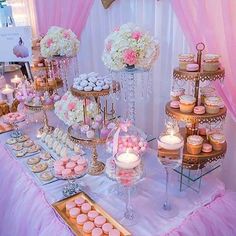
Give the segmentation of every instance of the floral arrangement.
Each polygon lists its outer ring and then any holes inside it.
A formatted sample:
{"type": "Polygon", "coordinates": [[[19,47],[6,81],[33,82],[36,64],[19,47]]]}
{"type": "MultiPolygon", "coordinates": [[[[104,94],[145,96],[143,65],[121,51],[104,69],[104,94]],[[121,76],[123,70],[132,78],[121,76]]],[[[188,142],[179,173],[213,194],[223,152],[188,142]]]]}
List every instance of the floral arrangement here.
{"type": "Polygon", "coordinates": [[[123,25],[112,32],[105,40],[105,46],[103,54],[102,59],[104,63],[109,69],[114,70],[120,70],[128,66],[141,68],[145,69],[149,69],[153,64],[159,55],[159,45],[157,41],[153,37],[148,34],[150,33],[145,32],[139,27],[131,23],[123,25]]]}
{"type": "Polygon", "coordinates": [[[77,55],[79,48],[79,43],[80,43],[75,34],[69,29],[64,29],[60,27],[54,26],[49,29],[47,33],[42,39],[40,42],[40,46],[41,54],[43,57],[48,58],[55,56],[61,56],[72,57],[77,55]]]}
{"type": "MultiPolygon", "coordinates": [[[[61,100],[58,101],[54,104],[55,108],[55,113],[58,117],[60,119],[66,124],[68,125],[72,125],[81,121],[83,121],[83,110],[84,100],[73,96],[70,91],[68,91],[62,96],[61,100]]],[[[86,103],[87,113],[87,117],[94,118],[97,114],[98,109],[97,105],[95,101],[89,100],[87,98],[86,103]]]]}

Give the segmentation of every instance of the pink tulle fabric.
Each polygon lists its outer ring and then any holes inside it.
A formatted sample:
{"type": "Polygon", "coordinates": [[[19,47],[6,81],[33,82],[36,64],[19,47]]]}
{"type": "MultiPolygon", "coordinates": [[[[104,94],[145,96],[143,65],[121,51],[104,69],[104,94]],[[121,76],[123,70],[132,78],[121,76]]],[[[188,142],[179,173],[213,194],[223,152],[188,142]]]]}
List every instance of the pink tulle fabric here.
{"type": "Polygon", "coordinates": [[[13,160],[5,150],[1,144],[0,147],[0,167],[1,165],[0,174],[0,235],[3,236],[44,236],[66,236],[73,235],[69,229],[64,223],[60,221],[58,217],[47,201],[42,190],[36,185],[22,168],[16,160],[13,160]]]}
{"type": "Polygon", "coordinates": [[[58,26],[70,29],[78,35],[79,37],[84,27],[91,8],[93,4],[94,0],[65,0],[49,0],[51,1],[45,0],[35,0],[35,5],[37,20],[37,28],[39,34],[44,35],[48,30],[52,26],[58,26]]]}

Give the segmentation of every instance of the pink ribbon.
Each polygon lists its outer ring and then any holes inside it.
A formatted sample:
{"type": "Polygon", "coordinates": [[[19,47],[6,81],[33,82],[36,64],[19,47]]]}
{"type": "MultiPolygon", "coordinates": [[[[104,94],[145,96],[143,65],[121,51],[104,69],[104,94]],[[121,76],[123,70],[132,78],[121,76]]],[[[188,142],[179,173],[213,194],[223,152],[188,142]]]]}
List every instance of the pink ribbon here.
{"type": "Polygon", "coordinates": [[[120,121],[118,124],[118,128],[115,134],[114,133],[113,142],[113,159],[114,157],[117,153],[118,152],[119,140],[119,135],[121,130],[125,132],[128,132],[128,128],[132,125],[132,122],[128,120],[124,121],[120,121]]]}

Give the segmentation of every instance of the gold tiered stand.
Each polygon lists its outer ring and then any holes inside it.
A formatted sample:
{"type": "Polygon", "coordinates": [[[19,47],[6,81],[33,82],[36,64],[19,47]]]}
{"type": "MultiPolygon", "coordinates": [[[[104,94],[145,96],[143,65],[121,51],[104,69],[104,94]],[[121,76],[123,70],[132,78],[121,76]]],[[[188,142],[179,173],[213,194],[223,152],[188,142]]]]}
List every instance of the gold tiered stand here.
{"type": "MultiPolygon", "coordinates": [[[[97,136],[91,139],[89,139],[85,138],[73,133],[73,126],[68,127],[68,135],[70,139],[74,142],[88,147],[92,149],[92,161],[88,171],[88,174],[93,175],[99,175],[104,172],[105,165],[103,162],[99,161],[98,160],[97,145],[101,145],[106,143],[106,139],[102,138],[97,135],[97,136]]],[[[111,93],[115,93],[119,91],[120,87],[118,82],[113,81],[111,89],[107,89],[99,91],[80,91],[75,88],[71,87],[71,91],[72,95],[80,98],[84,98],[86,105],[86,99],[90,97],[94,97],[99,109],[99,112],[103,112],[107,114],[107,109],[102,110],[101,107],[100,101],[100,97],[110,95],[111,93]]],[[[112,107],[111,113],[113,120],[114,118],[115,112],[113,106],[112,107]]]]}
{"type": "MultiPolygon", "coordinates": [[[[201,69],[201,62],[202,52],[206,46],[202,43],[196,44],[197,54],[197,62],[199,66],[199,70],[196,72],[191,72],[183,70],[176,68],[173,71],[173,78],[176,80],[194,81],[194,96],[198,102],[199,98],[199,94],[200,82],[209,81],[223,80],[224,78],[225,72],[223,68],[219,68],[217,71],[211,72],[207,72],[201,69]]],[[[198,124],[208,123],[209,124],[224,121],[226,116],[227,110],[225,107],[220,109],[220,111],[216,114],[208,114],[198,115],[193,112],[189,114],[183,113],[178,109],[172,108],[170,106],[170,101],[166,105],[165,110],[166,114],[171,118],[181,122],[191,123],[191,125],[193,132],[192,134],[198,134],[198,124]]],[[[209,153],[202,153],[195,155],[188,153],[186,149],[186,144],[184,148],[183,165],[184,168],[193,170],[200,169],[206,166],[206,164],[219,159],[223,158],[226,152],[227,148],[227,144],[226,143],[221,151],[213,151],[209,153]]],[[[159,155],[163,156],[167,155],[167,151],[163,149],[158,150],[159,155]]],[[[181,130],[182,135],[187,138],[186,128],[181,130]]],[[[207,138],[205,136],[205,141],[207,138]]]]}

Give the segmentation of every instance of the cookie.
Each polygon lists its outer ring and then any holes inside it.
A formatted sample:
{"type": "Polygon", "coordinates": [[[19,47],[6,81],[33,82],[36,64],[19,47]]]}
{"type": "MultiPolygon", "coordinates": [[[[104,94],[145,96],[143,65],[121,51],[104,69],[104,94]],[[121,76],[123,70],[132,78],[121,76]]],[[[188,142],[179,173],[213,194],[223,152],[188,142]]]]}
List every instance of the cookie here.
{"type": "Polygon", "coordinates": [[[29,158],[27,161],[28,166],[29,165],[33,165],[39,163],[40,162],[40,158],[38,157],[31,157],[33,158],[29,158]]]}
{"type": "Polygon", "coordinates": [[[39,178],[44,181],[49,181],[53,179],[54,178],[53,174],[49,171],[44,171],[42,174],[41,172],[39,178]]]}
{"type": "Polygon", "coordinates": [[[12,147],[13,150],[18,151],[22,150],[23,149],[23,145],[20,143],[16,143],[18,144],[13,144],[12,147]]]}
{"type": "Polygon", "coordinates": [[[6,143],[10,145],[17,143],[17,139],[15,138],[11,138],[7,140],[6,143]]]}
{"type": "Polygon", "coordinates": [[[23,147],[30,147],[34,145],[34,142],[32,140],[28,140],[26,141],[25,141],[23,145],[25,146],[23,147]]]}
{"type": "Polygon", "coordinates": [[[24,149],[20,151],[17,151],[16,153],[16,157],[22,157],[26,155],[27,153],[28,152],[24,149]]]}
{"type": "Polygon", "coordinates": [[[41,159],[43,160],[47,160],[51,159],[51,157],[50,153],[46,152],[44,154],[43,152],[40,156],[41,159]]]}
{"type": "Polygon", "coordinates": [[[40,163],[33,165],[31,168],[32,172],[37,173],[39,173],[47,169],[48,168],[48,164],[46,163],[40,163]]]}
{"type": "Polygon", "coordinates": [[[27,153],[32,153],[36,152],[40,150],[40,146],[34,144],[35,145],[31,145],[33,146],[29,147],[27,151],[29,152],[27,153]]]}
{"type": "Polygon", "coordinates": [[[29,138],[29,136],[25,135],[22,136],[17,139],[18,142],[24,142],[28,140],[29,138]]]}

